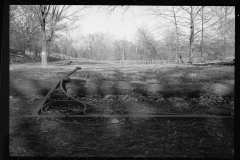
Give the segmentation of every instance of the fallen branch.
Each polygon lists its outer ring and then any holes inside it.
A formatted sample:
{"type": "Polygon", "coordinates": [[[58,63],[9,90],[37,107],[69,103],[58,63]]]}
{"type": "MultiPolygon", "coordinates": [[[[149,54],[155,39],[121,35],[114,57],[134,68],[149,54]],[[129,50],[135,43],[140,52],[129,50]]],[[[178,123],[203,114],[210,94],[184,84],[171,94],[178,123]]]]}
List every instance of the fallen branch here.
{"type": "Polygon", "coordinates": [[[48,131],[40,131],[42,132],[31,133],[33,134],[46,133],[48,133],[48,131]]]}
{"type": "Polygon", "coordinates": [[[58,119],[53,119],[59,121],[59,122],[68,123],[76,123],[74,122],[70,122],[62,121],[58,119]]]}
{"type": "Polygon", "coordinates": [[[95,148],[83,147],[79,147],[73,146],[69,148],[54,148],[57,149],[61,150],[74,149],[97,149],[95,148]]]}
{"type": "Polygon", "coordinates": [[[197,123],[198,122],[193,122],[195,123],[184,125],[179,125],[182,126],[191,126],[197,123]]]}
{"type": "Polygon", "coordinates": [[[10,56],[19,57],[24,58],[24,56],[20,55],[18,55],[10,53],[10,56]]]}

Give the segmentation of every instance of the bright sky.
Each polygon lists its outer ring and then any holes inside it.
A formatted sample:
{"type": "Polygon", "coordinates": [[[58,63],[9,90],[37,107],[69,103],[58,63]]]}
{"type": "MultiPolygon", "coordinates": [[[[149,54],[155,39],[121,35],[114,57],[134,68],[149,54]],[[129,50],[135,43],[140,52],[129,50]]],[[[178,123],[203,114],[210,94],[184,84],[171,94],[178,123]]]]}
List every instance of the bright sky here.
{"type": "MultiPolygon", "coordinates": [[[[135,42],[137,27],[141,27],[143,26],[148,28],[148,29],[157,40],[162,40],[163,36],[171,32],[171,30],[174,30],[173,26],[163,18],[159,18],[146,16],[142,16],[145,10],[150,6],[130,6],[128,10],[125,12],[124,17],[122,17],[126,6],[122,7],[118,5],[109,15],[106,10],[101,12],[96,10],[100,7],[109,7],[107,6],[91,6],[90,10],[83,10],[79,12],[79,16],[80,15],[84,14],[83,18],[76,22],[78,28],[70,32],[71,37],[75,43],[73,44],[77,46],[82,46],[84,43],[84,39],[81,37],[98,32],[102,32],[108,35],[108,38],[113,39],[125,39],[129,41],[135,42]],[[159,30],[153,30],[157,28],[159,30]]],[[[71,9],[69,10],[69,14],[76,11],[80,10],[83,6],[71,6],[71,9]]],[[[185,32],[185,34],[189,34],[189,27],[181,27],[181,32],[185,32]]],[[[183,10],[177,14],[182,14],[181,16],[185,17],[190,16],[183,10]]],[[[184,37],[182,40],[182,42],[188,41],[188,38],[184,37]]],[[[181,18],[182,22],[186,19],[182,19],[181,18]]]]}
{"type": "MultiPolygon", "coordinates": [[[[119,5],[111,14],[107,14],[106,12],[98,12],[92,11],[92,13],[85,15],[83,19],[78,22],[81,25],[78,25],[82,27],[77,29],[71,34],[74,38],[74,36],[78,36],[78,34],[90,34],[101,31],[102,32],[106,33],[106,32],[114,34],[116,39],[125,39],[130,40],[130,41],[134,39],[134,35],[136,32],[137,27],[136,26],[140,27],[143,24],[148,26],[154,25],[153,20],[147,18],[136,16],[140,13],[143,12],[144,7],[135,6],[127,10],[126,14],[125,12],[123,19],[122,17],[124,10],[119,5]]],[[[74,9],[77,9],[78,6],[74,6],[74,9]]]]}

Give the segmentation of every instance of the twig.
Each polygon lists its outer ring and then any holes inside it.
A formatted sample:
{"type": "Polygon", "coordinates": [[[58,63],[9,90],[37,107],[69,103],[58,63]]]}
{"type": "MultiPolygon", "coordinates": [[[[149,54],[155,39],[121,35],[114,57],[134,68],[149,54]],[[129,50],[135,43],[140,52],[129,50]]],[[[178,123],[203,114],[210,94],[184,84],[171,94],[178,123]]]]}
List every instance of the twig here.
{"type": "Polygon", "coordinates": [[[68,149],[97,149],[95,148],[83,147],[79,147],[73,146],[69,148],[54,148],[56,149],[60,149],[58,150],[65,149],[63,150],[68,149]]]}
{"type": "Polygon", "coordinates": [[[205,128],[207,131],[208,135],[211,135],[212,137],[212,134],[210,134],[208,128],[207,130],[207,126],[205,126],[205,128]]]}
{"type": "Polygon", "coordinates": [[[106,125],[104,124],[82,124],[75,121],[75,120],[71,122],[62,121],[58,119],[53,119],[63,123],[73,123],[81,125],[97,125],[95,126],[100,125],[106,125]]]}
{"type": "Polygon", "coordinates": [[[196,124],[198,122],[194,122],[194,123],[186,125],[180,125],[183,126],[190,126],[196,124]]]}
{"type": "Polygon", "coordinates": [[[33,134],[46,133],[49,131],[40,131],[42,132],[31,133],[33,134]]]}
{"type": "MultiPolygon", "coordinates": [[[[106,123],[98,124],[100,123],[96,124],[82,124],[75,121],[75,120],[71,122],[62,121],[58,119],[53,119],[63,123],[73,123],[81,125],[85,125],[88,126],[86,125],[90,126],[88,125],[93,126],[101,126],[115,124],[120,124],[118,123],[106,123]]],[[[128,116],[129,115],[126,116],[122,119],[118,122],[120,122],[125,118],[128,116]]]]}
{"type": "Polygon", "coordinates": [[[120,122],[124,121],[126,117],[128,117],[129,114],[126,115],[126,116],[122,118],[119,122],[120,122]]]}
{"type": "Polygon", "coordinates": [[[58,119],[53,119],[59,121],[59,122],[68,123],[72,123],[74,122],[70,122],[62,121],[58,119]]]}
{"type": "Polygon", "coordinates": [[[93,148],[85,147],[79,147],[73,146],[73,148],[80,149],[96,149],[98,147],[93,148]]]}

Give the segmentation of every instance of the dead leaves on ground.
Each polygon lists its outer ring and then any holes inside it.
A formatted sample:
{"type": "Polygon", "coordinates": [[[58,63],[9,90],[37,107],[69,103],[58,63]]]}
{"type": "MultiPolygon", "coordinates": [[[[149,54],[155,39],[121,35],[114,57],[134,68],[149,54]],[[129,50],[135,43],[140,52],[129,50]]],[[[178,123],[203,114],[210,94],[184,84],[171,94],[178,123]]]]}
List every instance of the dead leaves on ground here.
{"type": "Polygon", "coordinates": [[[96,104],[99,103],[103,104],[107,104],[129,102],[150,103],[160,104],[163,103],[167,102],[171,104],[168,108],[177,112],[181,112],[182,113],[191,111],[193,113],[198,113],[207,114],[209,109],[212,107],[220,108],[224,109],[231,110],[231,112],[234,112],[234,97],[229,97],[217,96],[202,94],[198,97],[190,98],[189,97],[184,95],[184,93],[182,97],[170,97],[166,98],[161,95],[145,95],[137,93],[129,93],[131,94],[119,95],[104,95],[106,96],[96,94],[92,95],[88,95],[83,97],[79,97],[79,100],[83,100],[85,102],[92,102],[96,104]]]}

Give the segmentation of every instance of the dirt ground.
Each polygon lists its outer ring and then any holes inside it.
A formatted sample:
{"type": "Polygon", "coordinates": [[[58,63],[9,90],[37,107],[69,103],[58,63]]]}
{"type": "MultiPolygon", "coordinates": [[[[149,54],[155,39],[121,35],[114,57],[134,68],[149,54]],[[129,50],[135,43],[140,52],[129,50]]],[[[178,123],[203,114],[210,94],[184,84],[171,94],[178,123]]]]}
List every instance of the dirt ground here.
{"type": "Polygon", "coordinates": [[[19,116],[30,115],[48,92],[52,86],[56,84],[66,74],[79,65],[83,69],[70,76],[72,81],[66,85],[68,89],[72,90],[72,95],[85,103],[94,105],[101,109],[109,111],[122,111],[127,110],[133,112],[161,112],[182,113],[209,114],[209,109],[213,107],[230,110],[234,115],[234,66],[199,66],[176,64],[147,64],[100,62],[74,60],[71,65],[60,65],[65,62],[50,62],[48,68],[41,68],[39,64],[10,64],[10,144],[9,148],[11,156],[53,156],[82,157],[183,157],[233,157],[234,151],[234,124],[233,119],[195,118],[153,118],[145,117],[141,118],[127,117],[119,123],[107,123],[107,118],[89,118],[85,119],[61,118],[24,118],[19,116]]]}

